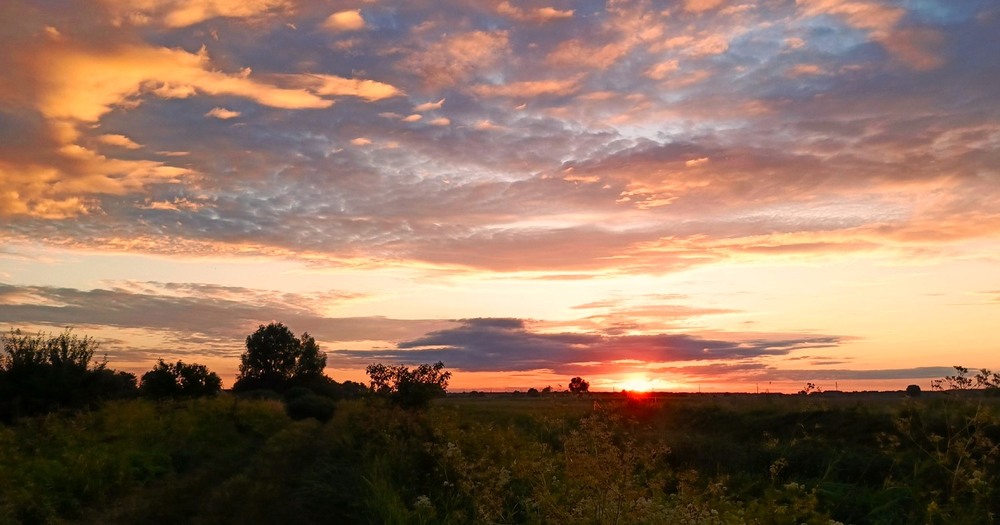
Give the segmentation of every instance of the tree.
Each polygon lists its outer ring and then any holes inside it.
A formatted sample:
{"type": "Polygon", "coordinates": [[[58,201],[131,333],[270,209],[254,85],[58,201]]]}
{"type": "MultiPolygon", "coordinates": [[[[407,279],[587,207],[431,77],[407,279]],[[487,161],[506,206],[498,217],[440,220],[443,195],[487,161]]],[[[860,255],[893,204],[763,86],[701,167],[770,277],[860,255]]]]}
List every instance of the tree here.
{"type": "Polygon", "coordinates": [[[905,392],[908,397],[919,397],[921,394],[921,388],[917,384],[912,384],[907,386],[905,392]]]}
{"type": "Polygon", "coordinates": [[[410,408],[419,408],[426,407],[433,398],[444,396],[451,376],[451,371],[444,371],[444,365],[441,361],[432,365],[423,363],[413,370],[401,365],[389,366],[379,363],[373,363],[366,368],[366,372],[371,379],[370,390],[377,394],[387,396],[394,402],[402,406],[410,408]]]}
{"type": "Polygon", "coordinates": [[[74,408],[87,407],[106,399],[129,396],[135,392],[135,375],[108,369],[105,362],[94,363],[93,358],[99,346],[96,340],[88,336],[80,337],[67,330],[59,335],[25,334],[17,329],[0,336],[0,418],[9,419],[24,415],[40,414],[64,407],[74,408]]]}
{"type": "Polygon", "coordinates": [[[262,325],[252,334],[247,337],[245,344],[246,350],[241,356],[241,362],[234,390],[246,390],[261,389],[284,390],[294,382],[298,384],[324,380],[323,370],[326,363],[326,357],[312,337],[306,332],[301,340],[287,327],[280,323],[271,323],[266,326],[262,325]]]}
{"type": "Polygon", "coordinates": [[[295,367],[294,376],[305,378],[322,376],[325,368],[327,359],[325,354],[320,349],[314,338],[306,332],[302,334],[301,343],[301,352],[295,367]]]}
{"type": "Polygon", "coordinates": [[[206,366],[199,364],[186,364],[179,360],[175,363],[166,363],[160,358],[154,368],[143,375],[139,389],[141,394],[146,397],[157,399],[172,397],[199,397],[217,395],[221,389],[221,380],[218,375],[208,370],[206,366]]]}
{"type": "Polygon", "coordinates": [[[569,387],[570,392],[577,393],[584,393],[589,391],[589,382],[588,382],[580,377],[575,377],[570,380],[569,387]]]}

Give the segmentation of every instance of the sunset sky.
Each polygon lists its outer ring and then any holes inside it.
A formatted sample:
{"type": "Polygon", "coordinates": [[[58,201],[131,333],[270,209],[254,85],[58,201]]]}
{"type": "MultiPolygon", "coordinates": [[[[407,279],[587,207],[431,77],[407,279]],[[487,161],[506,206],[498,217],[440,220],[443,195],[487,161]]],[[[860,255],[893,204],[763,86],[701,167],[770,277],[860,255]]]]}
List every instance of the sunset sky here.
{"type": "Polygon", "coordinates": [[[900,389],[944,376],[955,365],[1000,369],[1000,4],[996,0],[500,1],[110,0],[98,1],[3,0],[0,14],[0,327],[59,333],[65,326],[99,339],[112,367],[142,374],[159,358],[206,364],[231,384],[247,334],[272,319],[314,336],[328,355],[328,375],[362,382],[368,363],[446,363],[455,390],[558,387],[579,374],[596,389],[796,391],[810,381],[825,389],[900,389]]]}

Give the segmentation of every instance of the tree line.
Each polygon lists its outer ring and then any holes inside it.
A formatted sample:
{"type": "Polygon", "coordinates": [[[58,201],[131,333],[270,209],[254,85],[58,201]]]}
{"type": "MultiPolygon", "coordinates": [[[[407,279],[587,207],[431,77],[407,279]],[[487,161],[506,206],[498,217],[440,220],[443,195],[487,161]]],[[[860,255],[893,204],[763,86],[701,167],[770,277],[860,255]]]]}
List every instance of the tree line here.
{"type": "MultiPolygon", "coordinates": [[[[0,420],[9,422],[18,418],[66,410],[92,408],[107,400],[140,397],[156,400],[192,398],[218,395],[222,390],[222,379],[203,364],[158,359],[152,368],[141,376],[108,368],[107,359],[95,359],[100,345],[93,337],[76,335],[70,329],[56,335],[32,334],[13,329],[0,336],[0,420]]],[[[369,385],[348,381],[339,383],[324,374],[327,358],[313,337],[306,333],[299,337],[282,323],[273,322],[259,327],[245,339],[245,349],[240,358],[239,372],[232,389],[236,395],[282,399],[291,417],[313,417],[324,420],[332,416],[336,399],[366,396],[384,399],[407,408],[423,408],[434,398],[445,394],[451,375],[442,362],[421,365],[412,370],[405,366],[374,363],[368,367],[369,385]]]]}

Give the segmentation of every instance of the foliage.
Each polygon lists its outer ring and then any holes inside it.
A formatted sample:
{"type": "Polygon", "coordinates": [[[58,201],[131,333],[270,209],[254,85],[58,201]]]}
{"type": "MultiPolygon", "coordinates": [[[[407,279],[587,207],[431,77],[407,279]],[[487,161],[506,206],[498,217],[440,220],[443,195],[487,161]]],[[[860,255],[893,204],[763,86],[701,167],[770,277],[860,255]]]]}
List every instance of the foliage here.
{"type": "Polygon", "coordinates": [[[294,383],[303,386],[308,383],[322,382],[326,377],[322,374],[326,364],[326,357],[314,339],[306,332],[300,340],[288,327],[280,323],[271,323],[266,326],[262,325],[253,333],[247,337],[245,344],[246,350],[242,355],[237,380],[233,387],[234,391],[244,391],[260,389],[267,389],[279,391],[286,389],[294,383]]]}
{"type": "Polygon", "coordinates": [[[221,378],[216,374],[208,370],[206,366],[199,364],[186,364],[179,360],[175,363],[166,363],[160,358],[153,369],[147,372],[142,376],[139,388],[140,394],[149,398],[156,399],[186,397],[197,397],[217,395],[221,390],[221,378]]]}
{"type": "Polygon", "coordinates": [[[979,389],[985,390],[990,395],[997,395],[1000,391],[1000,374],[984,368],[975,373],[974,377],[969,377],[969,368],[961,366],[954,366],[956,373],[937,380],[932,381],[932,390],[938,390],[961,391],[979,389]]]}
{"type": "Polygon", "coordinates": [[[568,387],[570,392],[577,393],[583,393],[589,391],[589,382],[588,382],[580,377],[575,377],[570,380],[568,387]]]}
{"type": "Polygon", "coordinates": [[[103,400],[131,396],[135,391],[135,377],[131,374],[107,369],[105,362],[93,363],[93,357],[99,345],[92,337],[79,337],[68,330],[58,335],[24,334],[19,330],[12,330],[8,333],[1,335],[2,345],[0,352],[0,419],[12,419],[20,416],[45,413],[61,408],[78,408],[92,406],[103,400]]]}
{"type": "Polygon", "coordinates": [[[379,363],[370,364],[365,370],[370,379],[370,390],[377,394],[387,396],[398,405],[411,408],[425,408],[433,398],[440,397],[445,394],[451,375],[451,371],[443,371],[444,365],[441,361],[432,365],[428,364],[421,364],[414,371],[402,365],[389,366],[379,363]]]}
{"type": "Polygon", "coordinates": [[[370,398],[334,402],[307,388],[288,388],[286,402],[226,395],[154,403],[144,399],[110,402],[95,411],[24,418],[0,431],[0,523],[405,523],[430,524],[529,523],[658,524],[662,523],[816,525],[993,524],[1000,508],[1000,401],[973,389],[961,396],[928,391],[917,399],[896,393],[837,396],[727,395],[653,395],[639,398],[599,393],[583,396],[450,395],[418,412],[370,398]],[[295,414],[291,403],[317,400],[334,410],[327,415],[295,414]]]}
{"type": "Polygon", "coordinates": [[[331,419],[335,410],[335,402],[329,398],[312,394],[300,395],[286,401],[285,407],[288,415],[294,420],[299,420],[309,418],[314,418],[322,422],[325,422],[331,419]]]}

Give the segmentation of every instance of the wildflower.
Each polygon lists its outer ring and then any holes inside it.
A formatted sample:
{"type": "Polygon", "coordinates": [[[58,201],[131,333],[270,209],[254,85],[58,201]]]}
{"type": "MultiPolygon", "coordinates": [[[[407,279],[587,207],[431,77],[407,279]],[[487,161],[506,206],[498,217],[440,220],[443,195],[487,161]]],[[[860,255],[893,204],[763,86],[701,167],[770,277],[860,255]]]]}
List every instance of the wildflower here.
{"type": "Polygon", "coordinates": [[[421,510],[430,509],[434,507],[429,497],[425,495],[419,495],[414,504],[414,509],[421,510]]]}

